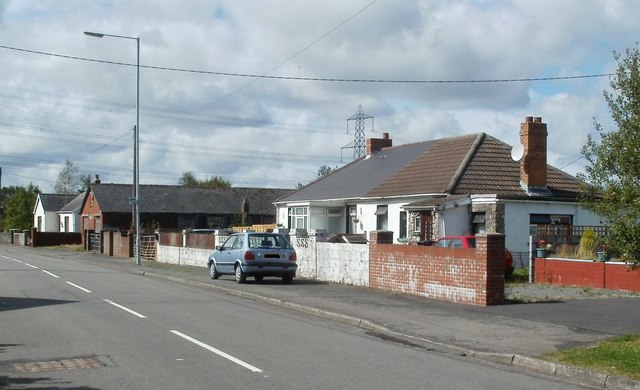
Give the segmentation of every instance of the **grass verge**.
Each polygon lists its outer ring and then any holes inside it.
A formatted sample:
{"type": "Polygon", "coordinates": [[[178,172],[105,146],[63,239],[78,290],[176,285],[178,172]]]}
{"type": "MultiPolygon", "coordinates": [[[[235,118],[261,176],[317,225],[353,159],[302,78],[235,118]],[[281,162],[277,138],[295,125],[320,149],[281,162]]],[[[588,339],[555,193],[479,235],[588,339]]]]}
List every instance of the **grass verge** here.
{"type": "Polygon", "coordinates": [[[592,369],[618,376],[622,376],[635,380],[640,380],[640,336],[634,335],[630,335],[603,341],[593,346],[574,348],[562,351],[546,354],[540,357],[546,360],[558,363],[579,367],[592,369]]]}

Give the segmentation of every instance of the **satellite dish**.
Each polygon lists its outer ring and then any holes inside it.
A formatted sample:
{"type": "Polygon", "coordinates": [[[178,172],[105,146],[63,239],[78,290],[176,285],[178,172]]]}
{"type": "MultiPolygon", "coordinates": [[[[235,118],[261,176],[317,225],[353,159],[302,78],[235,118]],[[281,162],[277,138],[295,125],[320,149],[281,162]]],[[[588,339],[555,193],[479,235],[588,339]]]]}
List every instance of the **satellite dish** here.
{"type": "Polygon", "coordinates": [[[517,162],[519,161],[523,158],[524,154],[524,147],[521,143],[517,143],[512,146],[511,154],[511,158],[515,161],[517,162]]]}

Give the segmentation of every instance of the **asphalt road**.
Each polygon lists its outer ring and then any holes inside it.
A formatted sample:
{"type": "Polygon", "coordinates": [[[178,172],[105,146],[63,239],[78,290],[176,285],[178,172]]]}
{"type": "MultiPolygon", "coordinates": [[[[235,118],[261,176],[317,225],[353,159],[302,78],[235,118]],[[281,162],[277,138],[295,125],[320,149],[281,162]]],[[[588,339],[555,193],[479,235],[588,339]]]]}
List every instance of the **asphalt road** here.
{"type": "Polygon", "coordinates": [[[67,259],[60,259],[29,251],[14,251],[0,245],[0,388],[145,389],[273,389],[417,389],[432,388],[479,389],[574,389],[582,387],[447,352],[376,337],[360,329],[207,289],[152,278],[67,259]]]}

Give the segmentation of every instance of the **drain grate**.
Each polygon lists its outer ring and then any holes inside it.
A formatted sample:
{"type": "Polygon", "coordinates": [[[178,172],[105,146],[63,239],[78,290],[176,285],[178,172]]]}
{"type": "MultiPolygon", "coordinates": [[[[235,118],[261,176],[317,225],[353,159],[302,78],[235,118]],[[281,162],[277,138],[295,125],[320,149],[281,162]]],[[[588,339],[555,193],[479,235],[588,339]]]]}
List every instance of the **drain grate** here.
{"type": "Polygon", "coordinates": [[[105,366],[97,357],[82,357],[78,358],[71,358],[43,361],[12,363],[15,370],[19,372],[29,373],[36,372],[62,371],[67,370],[91,368],[99,368],[105,366]]]}

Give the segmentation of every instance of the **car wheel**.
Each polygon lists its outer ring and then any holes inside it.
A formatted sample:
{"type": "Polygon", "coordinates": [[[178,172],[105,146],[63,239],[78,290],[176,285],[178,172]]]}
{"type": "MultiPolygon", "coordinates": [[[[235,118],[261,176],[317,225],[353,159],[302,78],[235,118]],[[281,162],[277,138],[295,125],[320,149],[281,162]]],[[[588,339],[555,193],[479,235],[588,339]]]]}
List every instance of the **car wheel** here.
{"type": "Polygon", "coordinates": [[[257,282],[259,282],[263,280],[263,275],[257,275],[255,276],[254,277],[257,282]]]}
{"type": "Polygon", "coordinates": [[[288,284],[292,283],[293,279],[293,275],[283,275],[282,278],[283,283],[288,284]]]}
{"type": "Polygon", "coordinates": [[[213,279],[218,279],[220,275],[217,270],[217,268],[214,262],[212,262],[210,263],[209,274],[212,280],[213,279]]]}
{"type": "Polygon", "coordinates": [[[235,278],[237,283],[244,283],[246,280],[246,276],[240,265],[237,265],[235,271],[235,278]]]}

